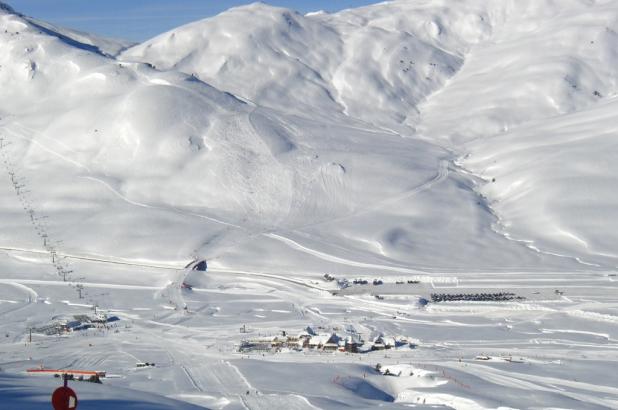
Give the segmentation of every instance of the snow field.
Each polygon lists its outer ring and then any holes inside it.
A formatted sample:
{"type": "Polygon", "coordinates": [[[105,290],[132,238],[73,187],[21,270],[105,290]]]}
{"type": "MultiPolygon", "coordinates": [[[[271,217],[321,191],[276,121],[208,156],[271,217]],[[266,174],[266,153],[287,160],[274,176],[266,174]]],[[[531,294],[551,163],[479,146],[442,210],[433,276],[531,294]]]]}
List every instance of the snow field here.
{"type": "Polygon", "coordinates": [[[0,7],[0,136],[2,140],[0,190],[0,395],[17,408],[39,406],[56,380],[14,378],[29,367],[98,367],[108,371],[104,386],[78,385],[93,406],[121,405],[148,408],[222,408],[445,408],[466,409],[547,408],[604,409],[618,407],[615,372],[617,339],[615,185],[616,4],[612,1],[423,1],[398,0],[332,14],[305,15],[257,3],[185,26],[136,46],[57,28],[0,7]],[[299,332],[310,325],[327,332],[358,332],[366,341],[379,334],[407,337],[419,346],[354,355],[314,351],[240,355],[236,348],[244,337],[299,332]],[[45,325],[55,318],[90,313],[94,306],[122,318],[116,327],[27,340],[30,328],[45,325]],[[471,293],[504,291],[526,297],[520,301],[431,303],[423,309],[417,302],[435,292],[471,293]],[[325,272],[339,278],[382,278],[386,285],[350,288],[334,296],[335,285],[322,279],[325,272]],[[182,267],[195,258],[208,260],[209,272],[185,272],[182,267]],[[49,261],[59,257],[73,271],[64,283],[49,261]],[[386,376],[374,371],[379,362],[401,376],[386,376]],[[400,279],[421,278],[422,283],[398,286],[400,279]],[[182,280],[193,284],[193,292],[178,288],[182,280]],[[136,368],[143,361],[156,362],[156,367],[136,368]]]}

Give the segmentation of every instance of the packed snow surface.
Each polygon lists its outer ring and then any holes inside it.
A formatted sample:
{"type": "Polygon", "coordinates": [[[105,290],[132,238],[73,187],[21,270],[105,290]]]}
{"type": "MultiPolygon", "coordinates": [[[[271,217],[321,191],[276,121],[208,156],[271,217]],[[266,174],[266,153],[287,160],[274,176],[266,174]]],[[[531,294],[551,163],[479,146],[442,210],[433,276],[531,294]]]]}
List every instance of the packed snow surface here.
{"type": "Polygon", "coordinates": [[[16,409],[40,405],[59,380],[22,374],[29,368],[106,370],[104,386],[75,383],[93,407],[185,409],[196,408],[348,408],[399,407],[473,409],[544,408],[595,409],[618,408],[618,342],[617,251],[618,233],[618,2],[611,0],[461,0],[396,0],[336,13],[301,13],[260,3],[231,9],[222,14],[181,27],[137,45],[64,29],[27,17],[0,2],[0,333],[0,397],[16,409]],[[242,352],[243,343],[257,345],[285,332],[296,336],[309,326],[321,334],[366,342],[359,354],[284,347],[242,352]],[[121,320],[108,325],[56,335],[39,331],[93,312],[94,307],[121,320]],[[379,336],[396,341],[394,349],[370,351],[367,347],[379,336]],[[449,302],[432,302],[435,293],[452,295],[449,302]],[[190,270],[205,259],[209,270],[190,270]]]}

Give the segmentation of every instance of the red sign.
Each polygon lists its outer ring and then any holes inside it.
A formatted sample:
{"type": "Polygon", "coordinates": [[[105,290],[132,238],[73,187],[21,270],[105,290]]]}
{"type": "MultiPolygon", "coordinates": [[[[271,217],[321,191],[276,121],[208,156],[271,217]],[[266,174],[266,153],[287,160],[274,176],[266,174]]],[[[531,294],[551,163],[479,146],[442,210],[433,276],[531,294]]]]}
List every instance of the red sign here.
{"type": "Polygon", "coordinates": [[[52,399],[52,404],[55,410],[72,410],[76,409],[78,404],[77,397],[75,393],[71,388],[67,387],[60,387],[53,392],[52,399]]]}

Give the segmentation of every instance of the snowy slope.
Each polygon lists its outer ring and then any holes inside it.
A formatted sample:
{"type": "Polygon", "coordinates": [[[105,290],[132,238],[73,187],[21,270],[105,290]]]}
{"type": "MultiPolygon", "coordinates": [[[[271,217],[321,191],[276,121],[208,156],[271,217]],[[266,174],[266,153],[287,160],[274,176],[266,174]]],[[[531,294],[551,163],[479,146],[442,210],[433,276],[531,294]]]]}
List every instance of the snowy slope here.
{"type": "MultiPolygon", "coordinates": [[[[154,395],[132,390],[95,385],[88,383],[75,383],[68,384],[77,394],[79,408],[98,409],[109,409],[111,405],[116,408],[138,410],[195,410],[204,408],[154,395]]],[[[34,380],[23,377],[8,376],[0,373],[0,394],[4,408],[9,409],[34,410],[51,407],[50,398],[54,390],[62,385],[55,379],[34,380]]]]}
{"type": "Polygon", "coordinates": [[[552,2],[519,2],[513,5],[503,24],[495,29],[490,40],[474,48],[459,71],[448,84],[422,105],[418,131],[431,138],[444,139],[464,156],[463,165],[487,181],[480,190],[500,219],[498,231],[541,252],[570,256],[592,266],[616,267],[616,258],[612,248],[616,229],[610,209],[615,209],[616,151],[612,138],[616,131],[617,55],[618,5],[610,1],[588,2],[573,1],[557,5],[552,2]]]}
{"type": "Polygon", "coordinates": [[[470,153],[464,160],[464,165],[488,180],[481,191],[491,199],[493,207],[501,218],[501,229],[515,239],[528,242],[530,246],[543,251],[577,257],[587,263],[611,266],[616,264],[615,246],[618,228],[613,213],[618,205],[618,195],[615,188],[618,184],[618,155],[616,137],[618,133],[618,123],[616,119],[618,100],[614,97],[600,102],[589,108],[577,112],[535,122],[497,136],[467,145],[470,153]]]}
{"type": "MultiPolygon", "coordinates": [[[[125,51],[122,58],[153,63],[158,67],[192,73],[222,88],[258,103],[310,117],[330,112],[331,118],[341,121],[341,114],[382,127],[399,130],[403,135],[419,135],[447,146],[457,155],[473,154],[478,147],[490,148],[482,142],[470,147],[462,145],[467,141],[500,133],[527,123],[592,107],[617,92],[616,31],[618,9],[612,1],[589,2],[574,0],[558,4],[551,1],[504,1],[496,2],[394,1],[333,14],[316,13],[303,16],[290,10],[272,7],[259,3],[233,9],[220,15],[179,28],[125,51]]],[[[410,253],[411,237],[421,235],[429,247],[417,253],[425,255],[440,246],[431,242],[431,234],[419,228],[403,229],[399,218],[396,226],[378,235],[345,234],[387,248],[389,257],[399,250],[410,253]]],[[[552,213],[523,214],[518,217],[538,227],[538,222],[554,218],[552,213]]],[[[457,230],[458,240],[470,244],[470,237],[465,228],[457,230]]],[[[565,207],[560,219],[568,219],[575,210],[565,207]]],[[[569,249],[558,250],[555,245],[548,253],[569,254],[569,249]]],[[[452,237],[454,233],[441,231],[440,238],[452,237]]],[[[537,185],[548,193],[556,187],[537,185]]],[[[479,200],[470,197],[463,202],[474,204],[479,200]]],[[[528,240],[536,240],[537,236],[528,231],[528,240]]],[[[598,263],[607,261],[604,255],[599,255],[598,263]]],[[[456,254],[469,253],[463,246],[456,254]]],[[[463,219],[469,221],[475,219],[468,213],[463,219]]],[[[508,234],[501,225],[496,231],[508,234]]],[[[521,206],[533,209],[525,200],[521,206]]],[[[584,236],[604,234],[587,232],[584,236]]],[[[422,215],[431,220],[431,212],[422,215]]]]}
{"type": "MultiPolygon", "coordinates": [[[[415,407],[471,409],[520,408],[608,409],[618,406],[615,372],[617,354],[616,251],[616,105],[618,6],[615,1],[482,0],[397,0],[337,13],[299,13],[262,4],[245,6],[187,25],[125,50],[126,44],[56,27],[22,16],[0,2],[0,346],[0,367],[12,376],[40,364],[55,368],[107,369],[106,386],[83,386],[93,405],[107,406],[110,395],[121,394],[124,407],[190,408],[157,395],[218,409],[415,407]],[[237,352],[242,339],[296,333],[310,326],[370,340],[380,333],[419,344],[358,355],[317,351],[237,352]],[[30,343],[29,330],[62,318],[91,313],[96,308],[121,318],[115,325],[56,336],[36,333],[30,343]],[[419,303],[435,294],[510,292],[521,297],[510,301],[419,303]],[[336,281],[323,280],[327,272],[344,284],[360,277],[370,283],[339,291],[336,281]],[[390,378],[374,370],[377,362],[409,373],[390,378]],[[208,259],[208,273],[185,270],[190,259],[208,259]],[[157,362],[156,368],[136,366],[143,361],[157,362]],[[121,386],[145,393],[116,392],[121,386]]],[[[0,395],[25,408],[24,393],[43,399],[52,382],[1,376],[0,395]]]]}
{"type": "MultiPolygon", "coordinates": [[[[223,114],[241,112],[245,104],[204,84],[192,82],[188,77],[171,73],[159,74],[145,65],[123,65],[101,54],[98,50],[65,37],[44,31],[18,15],[4,13],[1,17],[3,31],[0,78],[3,84],[3,97],[0,104],[4,138],[12,140],[7,152],[11,165],[19,176],[26,179],[44,169],[46,178],[34,178],[30,189],[37,192],[46,212],[72,208],[80,214],[67,223],[61,222],[59,229],[83,229],[90,218],[90,231],[108,223],[93,216],[110,211],[109,198],[122,197],[125,190],[131,190],[130,182],[139,180],[143,182],[174,173],[180,164],[187,165],[198,156],[202,136],[213,124],[215,111],[223,114]]],[[[9,209],[19,205],[16,197],[11,201],[4,201],[9,209]]],[[[144,225],[148,224],[148,216],[144,216],[144,225]]],[[[14,231],[12,238],[19,238],[14,231]]]]}
{"type": "Polygon", "coordinates": [[[618,73],[616,63],[618,56],[616,51],[618,8],[615,2],[567,0],[559,2],[541,1],[493,2],[503,6],[501,20],[493,27],[491,38],[482,42],[469,53],[461,69],[446,86],[419,108],[422,112],[419,131],[429,136],[464,141],[503,132],[526,122],[577,111],[591,106],[616,93],[618,73]]]}
{"type": "MultiPolygon", "coordinates": [[[[338,114],[322,121],[247,103],[178,71],[154,69],[146,63],[131,63],[101,54],[98,50],[50,32],[43,32],[23,17],[10,13],[1,17],[5,28],[1,80],[7,85],[1,105],[5,137],[13,144],[6,148],[12,170],[28,181],[29,198],[48,219],[56,238],[64,240],[65,251],[75,256],[107,256],[181,264],[197,255],[220,260],[221,266],[252,267],[255,263],[284,272],[299,265],[298,258],[312,251],[297,246],[298,253],[283,252],[301,237],[326,255],[309,265],[302,263],[304,271],[341,268],[328,249],[338,243],[347,259],[360,257],[364,263],[446,268],[507,265],[533,267],[544,259],[520,244],[510,242],[492,230],[494,217],[473,191],[473,179],[456,171],[451,163],[454,154],[422,140],[408,139],[338,114]],[[47,179],[37,178],[37,173],[44,169],[47,179]],[[493,253],[481,252],[491,246],[493,253]],[[280,236],[263,237],[271,232],[280,236]]],[[[30,249],[38,247],[32,227],[14,217],[23,212],[9,185],[4,185],[13,233],[5,238],[4,246],[30,249]]],[[[229,12],[234,13],[253,11],[285,12],[259,5],[229,12]]],[[[570,262],[548,256],[545,262],[557,267],[570,262]]],[[[321,110],[329,108],[308,97],[307,101],[321,110]]],[[[223,22],[236,21],[223,15],[223,22]]]]}

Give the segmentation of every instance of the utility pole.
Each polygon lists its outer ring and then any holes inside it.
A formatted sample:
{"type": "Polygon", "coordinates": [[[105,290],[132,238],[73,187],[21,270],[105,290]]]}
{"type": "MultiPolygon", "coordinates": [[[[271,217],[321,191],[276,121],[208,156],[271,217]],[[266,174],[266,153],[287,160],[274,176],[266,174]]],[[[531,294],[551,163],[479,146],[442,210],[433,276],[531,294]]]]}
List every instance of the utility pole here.
{"type": "Polygon", "coordinates": [[[63,279],[64,283],[65,282],[67,281],[67,277],[72,273],[73,273],[73,270],[68,270],[63,268],[60,272],[61,272],[63,279]]]}

